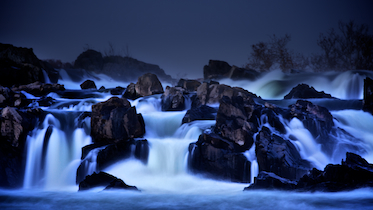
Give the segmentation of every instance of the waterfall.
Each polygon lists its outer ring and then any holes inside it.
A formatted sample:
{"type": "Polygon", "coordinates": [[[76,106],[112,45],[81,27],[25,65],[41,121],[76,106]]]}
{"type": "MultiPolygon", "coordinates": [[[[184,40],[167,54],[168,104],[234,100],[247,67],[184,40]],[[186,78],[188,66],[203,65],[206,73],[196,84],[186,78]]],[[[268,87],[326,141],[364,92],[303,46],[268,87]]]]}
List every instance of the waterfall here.
{"type": "Polygon", "coordinates": [[[77,113],[68,112],[63,114],[57,113],[51,114],[53,113],[47,114],[41,126],[36,128],[27,138],[27,157],[24,182],[24,188],[30,188],[57,189],[62,187],[75,185],[76,170],[80,163],[81,149],[84,146],[91,143],[91,137],[85,132],[84,128],[79,128],[76,121],[77,113]]]}

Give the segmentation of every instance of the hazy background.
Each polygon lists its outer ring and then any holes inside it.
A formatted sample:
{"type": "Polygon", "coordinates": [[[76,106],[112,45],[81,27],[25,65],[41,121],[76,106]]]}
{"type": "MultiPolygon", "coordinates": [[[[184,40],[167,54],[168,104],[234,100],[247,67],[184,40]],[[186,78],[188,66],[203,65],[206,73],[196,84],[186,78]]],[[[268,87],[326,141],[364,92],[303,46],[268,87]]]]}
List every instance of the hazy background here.
{"type": "Polygon", "coordinates": [[[293,1],[280,1],[276,0],[260,1],[225,1],[221,0],[209,1],[162,1],[145,0],[135,1],[95,1],[91,0],[65,1],[34,1],[0,0],[0,42],[12,44],[16,46],[32,48],[39,59],[59,59],[65,62],[73,62],[86,46],[104,53],[109,47],[111,42],[118,53],[123,52],[127,45],[131,56],[142,61],[159,65],[167,73],[173,76],[186,76],[190,78],[202,77],[203,66],[207,64],[209,59],[225,60],[232,65],[244,66],[251,51],[251,45],[261,41],[267,41],[269,35],[275,34],[282,37],[287,32],[292,38],[289,47],[295,51],[301,52],[307,55],[320,52],[316,42],[321,32],[325,32],[332,27],[337,28],[339,20],[346,22],[353,20],[359,24],[367,24],[372,34],[373,26],[373,1],[331,0],[293,1]]]}

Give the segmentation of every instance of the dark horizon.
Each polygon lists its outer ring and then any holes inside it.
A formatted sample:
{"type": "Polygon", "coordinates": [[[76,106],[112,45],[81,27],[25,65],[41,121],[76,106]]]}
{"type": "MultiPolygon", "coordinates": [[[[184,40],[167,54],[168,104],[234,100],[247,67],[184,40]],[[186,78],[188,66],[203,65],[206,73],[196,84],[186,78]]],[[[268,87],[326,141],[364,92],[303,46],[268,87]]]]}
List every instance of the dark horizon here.
{"type": "Polygon", "coordinates": [[[337,29],[339,21],[348,22],[353,19],[357,24],[366,24],[372,34],[373,26],[373,3],[369,1],[314,1],[310,2],[288,1],[238,1],[226,3],[222,1],[191,1],[186,2],[152,1],[130,2],[115,1],[111,2],[87,1],[74,2],[70,1],[59,2],[39,1],[1,1],[0,6],[0,42],[22,47],[32,48],[39,59],[59,59],[65,62],[73,62],[87,45],[93,49],[103,53],[109,49],[109,42],[113,45],[117,52],[125,51],[128,45],[129,54],[134,58],[145,62],[159,65],[168,74],[174,77],[184,75],[190,78],[201,78],[203,66],[211,59],[223,60],[232,65],[242,66],[246,64],[251,51],[251,45],[255,44],[260,41],[268,41],[270,35],[284,36],[286,33],[291,35],[291,40],[288,46],[292,50],[308,55],[321,52],[316,42],[319,37],[320,33],[325,33],[331,28],[337,29]]]}

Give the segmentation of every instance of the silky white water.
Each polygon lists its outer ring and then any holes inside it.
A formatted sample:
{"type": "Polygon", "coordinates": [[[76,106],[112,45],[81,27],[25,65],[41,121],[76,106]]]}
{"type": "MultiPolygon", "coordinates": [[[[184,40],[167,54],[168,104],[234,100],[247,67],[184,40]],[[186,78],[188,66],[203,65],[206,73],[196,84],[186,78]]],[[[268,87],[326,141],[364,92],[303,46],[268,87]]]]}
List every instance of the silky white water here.
{"type": "MultiPolygon", "coordinates": [[[[24,189],[15,191],[0,190],[0,208],[30,209],[67,208],[80,209],[88,207],[92,209],[106,208],[111,209],[122,208],[145,209],[285,209],[370,209],[373,205],[373,194],[369,188],[350,192],[334,193],[303,193],[271,191],[263,191],[241,192],[248,184],[235,183],[211,179],[188,171],[187,161],[189,144],[197,141],[200,134],[215,124],[214,120],[202,120],[184,124],[181,123],[186,111],[161,112],[161,94],[129,101],[136,108],[137,112],[142,114],[146,125],[146,134],[144,138],[148,140],[150,148],[147,165],[134,158],[122,160],[104,169],[104,171],[120,178],[128,185],[135,185],[142,193],[117,191],[111,192],[102,192],[102,188],[77,194],[76,171],[82,161],[87,161],[86,169],[87,175],[97,171],[96,164],[97,153],[104,147],[92,150],[85,159],[81,160],[81,147],[92,143],[90,135],[90,118],[86,117],[78,124],[77,119],[82,112],[91,112],[91,105],[104,101],[113,96],[109,93],[101,93],[93,91],[82,91],[88,94],[95,94],[93,98],[69,99],[56,93],[48,94],[58,101],[50,107],[41,107],[48,113],[43,121],[28,137],[26,146],[27,150],[25,168],[24,189]],[[52,127],[49,142],[46,137],[48,127],[52,127]]],[[[373,162],[373,118],[371,114],[358,110],[331,110],[335,125],[355,137],[354,139],[343,133],[338,133],[333,137],[339,140],[333,152],[323,151],[310,133],[296,117],[288,122],[281,119],[287,133],[281,135],[267,123],[263,115],[259,126],[266,126],[273,132],[287,139],[296,137],[296,141],[292,140],[302,158],[308,160],[319,169],[330,163],[340,163],[350,145],[365,149],[353,151],[365,157],[369,162],[373,162]]],[[[304,83],[314,86],[316,90],[328,93],[335,97],[346,99],[361,99],[365,75],[372,73],[363,71],[345,72],[341,74],[333,73],[287,75],[277,70],[255,81],[240,81],[220,80],[221,83],[242,87],[266,99],[280,99],[299,83],[304,83]]],[[[251,183],[259,171],[259,167],[256,159],[255,144],[244,154],[251,163],[251,183]]],[[[75,82],[62,72],[62,82],[67,88],[80,89],[79,82],[75,82]]],[[[116,83],[101,77],[103,83],[95,82],[98,86],[103,85],[112,88],[118,86],[126,87],[127,83],[116,83]]],[[[26,93],[27,98],[34,99],[38,98],[26,93]]]]}

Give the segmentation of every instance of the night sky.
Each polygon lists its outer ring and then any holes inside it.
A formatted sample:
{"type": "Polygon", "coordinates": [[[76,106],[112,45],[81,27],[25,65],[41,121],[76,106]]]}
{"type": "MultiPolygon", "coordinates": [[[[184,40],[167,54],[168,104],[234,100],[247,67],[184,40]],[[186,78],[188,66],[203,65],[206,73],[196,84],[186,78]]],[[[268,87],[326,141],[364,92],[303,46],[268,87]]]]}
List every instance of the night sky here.
{"type": "Polygon", "coordinates": [[[87,46],[101,52],[107,51],[111,42],[115,49],[120,54],[128,46],[129,52],[132,57],[150,63],[156,64],[173,76],[186,76],[190,78],[202,77],[203,66],[207,64],[209,59],[225,60],[232,65],[244,66],[251,51],[251,45],[261,41],[267,41],[270,35],[284,36],[287,32],[292,38],[289,47],[296,52],[301,52],[307,55],[320,52],[316,42],[321,32],[325,32],[332,27],[337,28],[339,20],[346,22],[353,20],[359,24],[367,24],[373,33],[373,1],[332,0],[292,1],[281,1],[277,0],[267,1],[202,1],[157,1],[153,0],[127,1],[94,1],[90,0],[58,1],[32,1],[0,0],[0,42],[12,44],[19,47],[33,48],[36,55],[41,59],[59,59],[65,62],[72,62],[87,46]]]}

